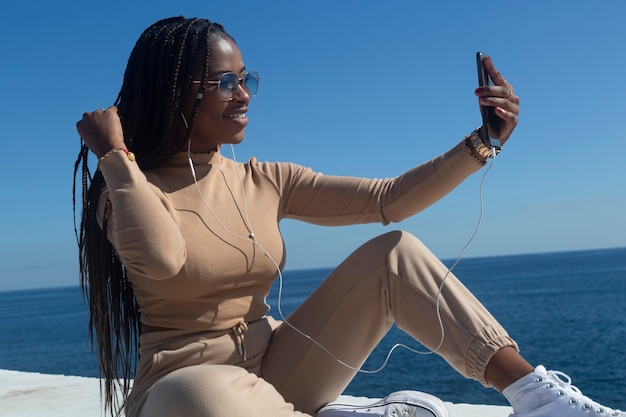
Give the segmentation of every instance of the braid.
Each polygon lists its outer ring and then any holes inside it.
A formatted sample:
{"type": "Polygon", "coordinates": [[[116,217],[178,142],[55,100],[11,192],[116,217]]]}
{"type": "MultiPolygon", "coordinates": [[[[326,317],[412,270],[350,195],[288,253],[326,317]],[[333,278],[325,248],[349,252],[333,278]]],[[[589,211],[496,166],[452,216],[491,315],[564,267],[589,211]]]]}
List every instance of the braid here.
{"type": "MultiPolygon", "coordinates": [[[[199,69],[206,74],[211,43],[220,38],[232,39],[224,30],[223,26],[203,19],[188,19],[177,17],[162,20],[154,24],[143,33],[137,42],[130,56],[117,104],[123,127],[127,145],[135,154],[139,165],[144,169],[156,166],[168,159],[173,154],[182,150],[187,139],[181,140],[176,134],[183,130],[181,114],[184,100],[190,90],[194,72],[199,69]]],[[[198,100],[193,108],[195,114],[200,104],[198,100]]]]}
{"type": "MultiPolygon", "coordinates": [[[[140,168],[148,169],[159,165],[184,148],[193,127],[201,102],[198,98],[194,104],[191,122],[182,141],[179,136],[183,128],[181,114],[185,97],[189,94],[195,70],[202,70],[201,89],[205,86],[210,55],[210,44],[216,40],[224,38],[234,41],[221,25],[204,19],[173,17],[155,22],[141,34],[129,57],[122,86],[115,103],[121,120],[127,147],[135,154],[140,168]]],[[[98,207],[106,184],[102,174],[98,169],[92,177],[88,164],[89,149],[81,142],[81,148],[74,167],[73,202],[75,223],[74,227],[79,250],[80,282],[84,297],[89,305],[89,336],[97,346],[100,373],[102,377],[105,411],[113,416],[122,414],[125,400],[130,392],[130,382],[134,373],[141,329],[139,309],[124,267],[107,237],[108,221],[113,209],[109,200],[105,201],[104,214],[101,225],[98,221],[98,207]],[[82,211],[79,229],[76,225],[76,183],[79,169],[81,172],[82,211]]]]}

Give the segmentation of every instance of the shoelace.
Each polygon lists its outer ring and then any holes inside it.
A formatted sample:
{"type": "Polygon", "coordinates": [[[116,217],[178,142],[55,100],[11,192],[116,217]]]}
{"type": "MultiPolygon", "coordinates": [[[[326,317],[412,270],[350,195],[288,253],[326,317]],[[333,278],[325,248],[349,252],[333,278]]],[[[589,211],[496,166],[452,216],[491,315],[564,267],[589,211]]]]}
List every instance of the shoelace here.
{"type": "Polygon", "coordinates": [[[583,395],[580,389],[571,384],[572,380],[567,374],[559,371],[547,371],[548,378],[538,377],[536,382],[542,382],[547,379],[550,379],[555,382],[548,382],[547,388],[552,389],[558,385],[561,389],[556,392],[558,396],[562,397],[570,393],[570,397],[569,401],[571,405],[582,403],[581,407],[586,410],[596,407],[595,412],[598,414],[603,414],[610,411],[612,416],[623,416],[624,414],[619,410],[607,409],[583,395]]]}
{"type": "Polygon", "coordinates": [[[400,409],[400,413],[398,413],[398,409],[395,407],[385,413],[385,417],[398,417],[402,416],[411,417],[415,417],[417,409],[417,408],[418,407],[405,405],[400,409]]]}

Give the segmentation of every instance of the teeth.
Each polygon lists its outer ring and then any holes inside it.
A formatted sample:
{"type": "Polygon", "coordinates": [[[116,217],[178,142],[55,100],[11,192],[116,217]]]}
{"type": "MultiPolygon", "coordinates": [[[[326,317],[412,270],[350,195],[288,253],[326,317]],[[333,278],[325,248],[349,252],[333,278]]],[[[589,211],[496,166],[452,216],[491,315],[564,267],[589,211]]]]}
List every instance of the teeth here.
{"type": "Polygon", "coordinates": [[[235,113],[233,114],[226,114],[223,116],[230,118],[242,118],[240,119],[246,118],[246,114],[244,113],[235,113]]]}

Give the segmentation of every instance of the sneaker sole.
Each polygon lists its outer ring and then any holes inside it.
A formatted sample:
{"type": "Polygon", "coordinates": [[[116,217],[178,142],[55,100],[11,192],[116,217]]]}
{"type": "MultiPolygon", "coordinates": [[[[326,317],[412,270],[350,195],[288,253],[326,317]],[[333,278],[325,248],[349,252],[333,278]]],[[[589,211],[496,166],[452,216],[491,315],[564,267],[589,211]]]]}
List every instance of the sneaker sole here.
{"type": "Polygon", "coordinates": [[[397,391],[380,400],[375,400],[369,403],[350,404],[348,403],[334,402],[322,407],[315,417],[362,417],[375,415],[372,413],[368,413],[366,410],[377,407],[381,407],[393,404],[405,404],[418,407],[418,413],[420,408],[429,414],[420,413],[423,415],[415,413],[416,417],[449,417],[449,411],[440,399],[432,395],[422,392],[406,390],[407,391],[397,391]]]}

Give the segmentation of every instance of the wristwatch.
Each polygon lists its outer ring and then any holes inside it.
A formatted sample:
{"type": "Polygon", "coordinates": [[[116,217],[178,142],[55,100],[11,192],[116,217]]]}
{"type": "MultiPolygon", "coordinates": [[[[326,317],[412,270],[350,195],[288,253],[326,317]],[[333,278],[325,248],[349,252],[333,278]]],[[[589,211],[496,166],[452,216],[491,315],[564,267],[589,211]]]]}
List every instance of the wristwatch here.
{"type": "Polygon", "coordinates": [[[489,146],[487,146],[481,137],[481,126],[465,137],[466,142],[470,148],[475,151],[477,155],[486,160],[488,158],[493,157],[492,150],[489,146]]]}

